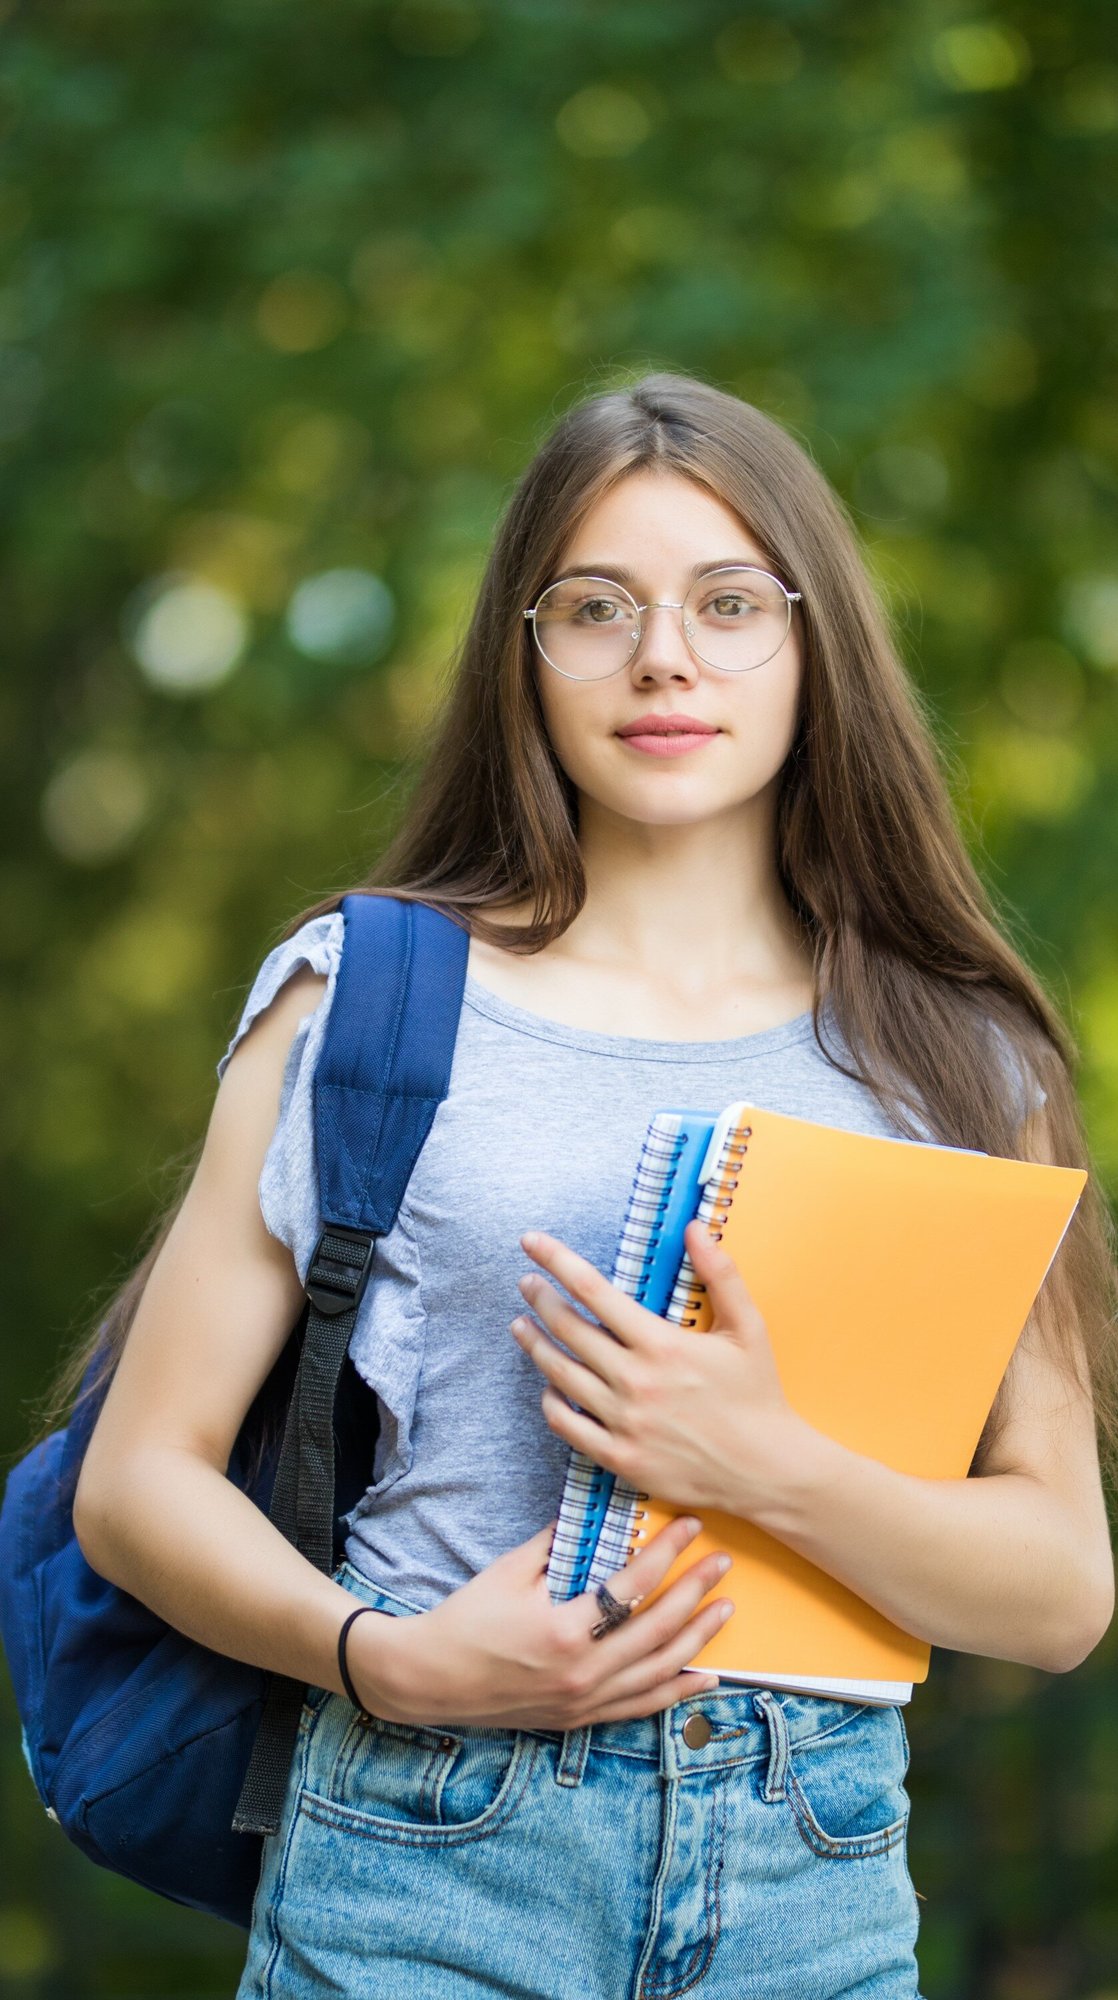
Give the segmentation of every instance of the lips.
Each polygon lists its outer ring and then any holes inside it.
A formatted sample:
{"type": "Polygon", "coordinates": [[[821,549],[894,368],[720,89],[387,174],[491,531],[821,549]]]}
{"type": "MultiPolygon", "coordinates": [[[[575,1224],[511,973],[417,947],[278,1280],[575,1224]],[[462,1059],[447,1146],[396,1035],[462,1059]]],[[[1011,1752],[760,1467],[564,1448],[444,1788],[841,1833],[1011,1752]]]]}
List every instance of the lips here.
{"type": "Polygon", "coordinates": [[[695,717],[677,713],[669,715],[651,713],[625,725],[615,733],[623,737],[658,735],[676,735],[701,736],[718,734],[716,727],[695,717]]]}
{"type": "Polygon", "coordinates": [[[662,758],[685,754],[713,741],[720,732],[716,727],[697,718],[681,714],[651,713],[622,727],[615,733],[633,750],[662,758]]]}

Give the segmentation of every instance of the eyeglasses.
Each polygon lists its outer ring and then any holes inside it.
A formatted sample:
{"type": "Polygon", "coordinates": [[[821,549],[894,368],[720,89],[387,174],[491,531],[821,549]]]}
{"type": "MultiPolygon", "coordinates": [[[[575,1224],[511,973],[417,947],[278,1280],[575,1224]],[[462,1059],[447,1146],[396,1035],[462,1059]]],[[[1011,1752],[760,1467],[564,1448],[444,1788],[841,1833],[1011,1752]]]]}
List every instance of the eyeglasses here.
{"type": "Polygon", "coordinates": [[[685,640],[697,659],[730,673],[750,671],[768,662],[781,648],[790,628],[793,603],[801,601],[801,593],[789,591],[779,579],[758,567],[725,565],[702,574],[681,603],[662,599],[640,606],[622,586],[605,578],[590,575],[567,578],[545,588],[535,605],[524,610],[523,618],[532,620],[536,643],[547,663],[568,679],[595,680],[620,672],[636,654],[644,631],[643,612],[657,605],[680,609],[685,640]]]}

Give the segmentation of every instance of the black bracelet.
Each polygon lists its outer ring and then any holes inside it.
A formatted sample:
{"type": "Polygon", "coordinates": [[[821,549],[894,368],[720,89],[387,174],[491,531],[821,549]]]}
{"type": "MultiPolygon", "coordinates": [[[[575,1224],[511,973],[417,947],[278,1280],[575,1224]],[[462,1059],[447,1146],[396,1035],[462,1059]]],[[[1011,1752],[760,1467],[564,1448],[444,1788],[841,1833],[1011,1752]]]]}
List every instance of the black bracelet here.
{"type": "Polygon", "coordinates": [[[348,1615],[343,1623],[338,1636],[337,1653],[340,1676],[347,1695],[355,1707],[365,1714],[365,1707],[354,1686],[346,1662],[346,1640],[350,1626],[364,1612],[373,1612],[377,1607],[370,1605],[360,1605],[348,1615]]]}

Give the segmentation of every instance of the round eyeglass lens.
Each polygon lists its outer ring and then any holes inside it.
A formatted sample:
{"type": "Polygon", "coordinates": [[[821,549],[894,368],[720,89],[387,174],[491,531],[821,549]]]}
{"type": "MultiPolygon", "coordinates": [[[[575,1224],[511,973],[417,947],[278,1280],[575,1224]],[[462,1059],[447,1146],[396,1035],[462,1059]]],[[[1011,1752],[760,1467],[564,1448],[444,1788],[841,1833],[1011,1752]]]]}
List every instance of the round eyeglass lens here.
{"type": "Polygon", "coordinates": [[[777,579],[757,568],[725,569],[699,578],[685,602],[683,613],[685,634],[699,658],[725,671],[738,672],[758,667],[776,655],[789,631],[792,601],[777,579]]]}
{"type": "Polygon", "coordinates": [[[545,590],[538,601],[534,621],[536,637],[544,656],[560,671],[574,678],[596,679],[620,670],[634,653],[639,635],[639,616],[634,600],[619,586],[590,577],[567,578],[545,590]]]}
{"type": "MultiPolygon", "coordinates": [[[[764,664],[780,649],[791,625],[791,599],[777,579],[758,569],[744,567],[710,572],[696,580],[682,607],[685,634],[697,657],[727,672],[742,672],[764,664]]],[[[533,616],[536,638],[546,660],[571,678],[598,679],[618,672],[632,658],[640,637],[640,615],[634,599],[619,585],[589,576],[564,579],[542,592],[533,616]]]]}

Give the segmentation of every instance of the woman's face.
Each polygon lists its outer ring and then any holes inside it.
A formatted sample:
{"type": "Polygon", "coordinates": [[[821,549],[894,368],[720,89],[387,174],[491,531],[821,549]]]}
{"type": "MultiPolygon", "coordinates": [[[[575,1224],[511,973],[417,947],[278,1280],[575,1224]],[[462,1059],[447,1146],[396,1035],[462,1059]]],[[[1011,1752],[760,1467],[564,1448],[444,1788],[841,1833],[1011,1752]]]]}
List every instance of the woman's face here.
{"type": "MultiPolygon", "coordinates": [[[[795,737],[802,666],[798,610],[779,650],[762,665],[731,673],[696,658],[683,635],[680,611],[661,605],[644,612],[642,640],[629,664],[605,679],[575,681],[560,674],[533,648],[544,718],[557,759],[582,798],[626,819],[666,825],[698,822],[745,806],[774,784],[795,737]],[[618,733],[648,715],[691,717],[714,731],[687,748],[665,756],[618,733]]],[[[615,571],[637,604],[686,598],[695,568],[714,568],[733,562],[770,569],[769,561],[735,514],[706,490],[676,472],[644,470],[625,476],[591,508],[564,551],[553,576],[575,568],[596,576],[615,571]]]]}

